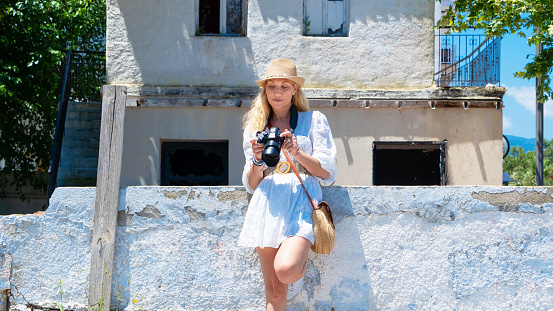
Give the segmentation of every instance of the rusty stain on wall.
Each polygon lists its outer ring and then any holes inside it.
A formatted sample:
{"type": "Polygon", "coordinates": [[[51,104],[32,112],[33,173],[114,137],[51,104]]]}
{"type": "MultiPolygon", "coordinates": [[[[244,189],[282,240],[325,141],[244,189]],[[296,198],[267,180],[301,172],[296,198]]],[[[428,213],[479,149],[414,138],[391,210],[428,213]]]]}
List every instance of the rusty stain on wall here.
{"type": "Polygon", "coordinates": [[[479,192],[473,192],[471,196],[475,199],[487,202],[494,206],[498,207],[499,211],[506,212],[518,212],[521,203],[528,203],[534,205],[538,205],[550,203],[553,203],[552,190],[546,190],[541,192],[526,190],[522,193],[514,190],[510,192],[499,193],[479,192]]]}
{"type": "Polygon", "coordinates": [[[205,220],[206,216],[206,214],[202,212],[199,212],[190,206],[185,206],[185,210],[188,214],[190,218],[190,222],[197,222],[197,221],[202,219],[205,220]]]}
{"type": "Polygon", "coordinates": [[[228,192],[220,192],[217,197],[217,198],[220,202],[231,201],[243,201],[245,204],[247,201],[247,192],[244,190],[234,190],[236,191],[228,192]]]}
{"type": "Polygon", "coordinates": [[[176,191],[170,191],[164,190],[163,193],[165,197],[172,199],[176,199],[188,194],[186,190],[176,191]]]}
{"type": "Polygon", "coordinates": [[[160,211],[157,209],[152,205],[147,205],[143,210],[135,214],[142,217],[144,217],[158,219],[165,217],[165,215],[161,215],[160,211]]]}

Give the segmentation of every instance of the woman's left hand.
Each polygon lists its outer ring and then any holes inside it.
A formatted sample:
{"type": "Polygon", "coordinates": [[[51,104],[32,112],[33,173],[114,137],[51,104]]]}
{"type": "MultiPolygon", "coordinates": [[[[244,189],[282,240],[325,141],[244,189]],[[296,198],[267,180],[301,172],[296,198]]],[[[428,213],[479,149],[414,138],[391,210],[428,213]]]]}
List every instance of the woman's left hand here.
{"type": "Polygon", "coordinates": [[[288,151],[288,153],[292,156],[297,156],[300,150],[295,136],[290,131],[286,129],[284,132],[282,132],[280,136],[285,138],[284,142],[282,144],[281,149],[288,151]]]}

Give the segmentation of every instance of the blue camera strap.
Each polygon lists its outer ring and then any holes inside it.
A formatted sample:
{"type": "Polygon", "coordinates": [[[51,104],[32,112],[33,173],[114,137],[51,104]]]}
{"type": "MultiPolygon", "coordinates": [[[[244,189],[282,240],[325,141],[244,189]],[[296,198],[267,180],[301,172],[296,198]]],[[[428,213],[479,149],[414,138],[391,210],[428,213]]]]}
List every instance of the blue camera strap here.
{"type": "MultiPolygon", "coordinates": [[[[294,133],[296,126],[297,128],[298,117],[298,113],[294,105],[291,105],[290,111],[291,111],[290,121],[289,121],[291,129],[290,132],[293,133],[294,133]]],[[[267,129],[269,125],[271,117],[273,116],[273,114],[272,109],[266,123],[264,127],[264,129],[267,129]]]]}

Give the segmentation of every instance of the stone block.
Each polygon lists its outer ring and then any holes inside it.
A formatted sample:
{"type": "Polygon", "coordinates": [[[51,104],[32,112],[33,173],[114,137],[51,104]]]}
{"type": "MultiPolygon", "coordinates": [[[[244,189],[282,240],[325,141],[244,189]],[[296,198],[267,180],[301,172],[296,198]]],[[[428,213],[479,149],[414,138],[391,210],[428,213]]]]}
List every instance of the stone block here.
{"type": "Polygon", "coordinates": [[[336,100],[336,107],[339,108],[366,108],[366,101],[364,100],[336,100]]]}
{"type": "Polygon", "coordinates": [[[240,100],[232,99],[208,99],[207,102],[206,106],[211,107],[239,107],[241,102],[240,100]]]}
{"type": "Polygon", "coordinates": [[[310,107],[319,108],[331,108],[333,107],[335,102],[334,100],[326,99],[310,99],[309,102],[310,107]]]}

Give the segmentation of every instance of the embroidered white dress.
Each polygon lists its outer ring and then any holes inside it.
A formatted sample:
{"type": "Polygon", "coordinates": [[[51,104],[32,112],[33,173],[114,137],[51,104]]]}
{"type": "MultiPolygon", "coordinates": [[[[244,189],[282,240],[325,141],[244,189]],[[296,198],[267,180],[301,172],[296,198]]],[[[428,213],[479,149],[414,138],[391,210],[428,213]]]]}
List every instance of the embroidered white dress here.
{"type": "MultiPolygon", "coordinates": [[[[242,180],[244,185],[249,193],[253,193],[238,242],[240,246],[255,247],[268,247],[277,248],[287,238],[293,236],[301,236],[314,243],[314,236],[311,217],[312,207],[296,175],[292,172],[283,175],[275,173],[263,178],[255,191],[249,186],[247,174],[251,167],[253,154],[250,140],[255,138],[255,133],[246,129],[243,136],[243,147],[246,160],[242,180]]],[[[314,176],[300,173],[303,182],[310,195],[317,205],[322,199],[322,192],[319,183],[330,184],[336,180],[336,149],[330,128],[326,118],[323,114],[317,111],[298,112],[298,121],[294,134],[302,151],[316,158],[324,169],[330,173],[325,180],[314,176]]],[[[280,161],[286,161],[285,156],[281,152],[280,161]]],[[[293,164],[298,164],[292,156],[293,164]]]]}

